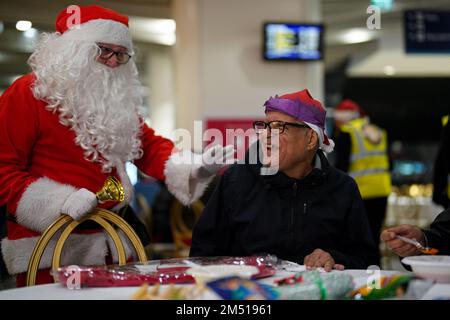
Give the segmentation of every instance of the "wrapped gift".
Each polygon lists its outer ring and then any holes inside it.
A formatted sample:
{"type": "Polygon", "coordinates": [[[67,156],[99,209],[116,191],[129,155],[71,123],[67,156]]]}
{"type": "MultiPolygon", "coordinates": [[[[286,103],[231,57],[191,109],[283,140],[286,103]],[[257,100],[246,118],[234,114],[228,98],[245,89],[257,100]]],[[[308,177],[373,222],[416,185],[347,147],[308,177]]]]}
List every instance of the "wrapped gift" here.
{"type": "Polygon", "coordinates": [[[354,287],[353,276],[340,272],[321,273],[315,269],[311,271],[300,272],[286,278],[281,279],[277,281],[277,290],[280,294],[280,299],[295,300],[328,300],[343,299],[354,287]]]}

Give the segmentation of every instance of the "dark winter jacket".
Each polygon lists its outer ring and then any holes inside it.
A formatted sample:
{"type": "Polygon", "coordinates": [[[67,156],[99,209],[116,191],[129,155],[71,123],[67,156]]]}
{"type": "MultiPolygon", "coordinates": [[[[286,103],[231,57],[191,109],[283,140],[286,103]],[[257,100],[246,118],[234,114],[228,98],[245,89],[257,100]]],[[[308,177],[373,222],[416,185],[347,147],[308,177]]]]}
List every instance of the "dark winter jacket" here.
{"type": "Polygon", "coordinates": [[[450,255],[450,209],[447,209],[439,214],[430,226],[430,228],[423,230],[426,237],[427,242],[427,246],[435,248],[439,250],[439,254],[444,255],[450,255]]]}
{"type": "Polygon", "coordinates": [[[319,248],[331,254],[336,262],[342,264],[347,268],[365,268],[376,261],[377,254],[361,198],[356,184],[352,178],[330,166],[322,151],[318,151],[315,162],[317,165],[309,175],[299,180],[291,178],[281,172],[271,176],[260,175],[260,164],[240,164],[232,166],[224,173],[199,220],[194,228],[190,256],[244,256],[258,254],[274,254],[279,258],[303,264],[304,257],[319,248]]]}
{"type": "Polygon", "coordinates": [[[447,192],[448,184],[448,178],[450,174],[450,125],[447,123],[443,130],[439,146],[438,153],[436,157],[434,165],[433,178],[433,198],[432,196],[434,202],[441,205],[445,208],[449,208],[449,196],[447,192]]]}

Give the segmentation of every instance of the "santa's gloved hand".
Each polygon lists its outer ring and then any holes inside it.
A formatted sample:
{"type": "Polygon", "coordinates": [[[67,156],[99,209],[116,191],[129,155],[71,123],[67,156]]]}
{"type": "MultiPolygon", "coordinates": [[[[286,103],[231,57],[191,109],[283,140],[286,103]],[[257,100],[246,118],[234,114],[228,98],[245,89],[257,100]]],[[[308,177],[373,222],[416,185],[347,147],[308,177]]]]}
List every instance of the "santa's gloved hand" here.
{"type": "Polygon", "coordinates": [[[221,169],[227,165],[234,163],[234,155],[235,151],[233,145],[229,145],[224,147],[221,145],[215,145],[215,146],[205,151],[202,155],[202,166],[198,169],[197,176],[201,178],[211,176],[217,173],[221,169]]]}
{"type": "Polygon", "coordinates": [[[96,195],[92,192],[84,188],[81,188],[75,192],[70,195],[66,200],[61,209],[62,213],[66,214],[70,216],[75,220],[79,220],[85,215],[90,212],[95,208],[97,204],[97,200],[96,195]]]}

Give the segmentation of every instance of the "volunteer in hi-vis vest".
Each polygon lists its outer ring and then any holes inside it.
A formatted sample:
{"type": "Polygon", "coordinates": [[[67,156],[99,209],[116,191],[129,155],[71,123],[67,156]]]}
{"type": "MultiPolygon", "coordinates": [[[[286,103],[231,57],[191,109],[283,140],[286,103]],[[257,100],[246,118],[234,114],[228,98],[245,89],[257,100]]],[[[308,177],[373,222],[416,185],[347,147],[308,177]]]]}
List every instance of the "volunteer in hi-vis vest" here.
{"type": "Polygon", "coordinates": [[[388,147],[386,131],[371,123],[359,105],[355,102],[347,99],[340,103],[335,112],[335,121],[338,132],[335,137],[336,141],[336,168],[345,171],[355,180],[357,184],[364,202],[365,209],[370,223],[373,238],[376,244],[379,245],[379,239],[382,226],[385,218],[387,205],[387,199],[391,191],[391,179],[389,169],[388,147]]]}
{"type": "Polygon", "coordinates": [[[450,190],[450,130],[449,126],[448,121],[449,116],[447,115],[442,118],[443,129],[436,158],[435,159],[433,177],[433,201],[437,204],[441,205],[445,208],[449,208],[450,190]]]}

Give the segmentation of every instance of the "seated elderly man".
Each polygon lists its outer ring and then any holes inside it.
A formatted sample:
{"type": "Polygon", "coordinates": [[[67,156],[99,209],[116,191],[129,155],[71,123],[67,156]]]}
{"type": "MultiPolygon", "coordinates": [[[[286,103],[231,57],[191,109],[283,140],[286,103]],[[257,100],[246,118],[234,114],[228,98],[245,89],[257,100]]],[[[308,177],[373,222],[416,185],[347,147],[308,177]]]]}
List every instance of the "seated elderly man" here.
{"type": "Polygon", "coordinates": [[[305,264],[308,268],[323,267],[327,270],[349,268],[365,268],[375,262],[377,254],[360,194],[354,179],[332,167],[325,157],[324,152],[331,152],[335,143],[324,133],[326,112],[319,101],[313,99],[307,89],[302,91],[269,99],[265,104],[266,120],[254,122],[255,129],[266,136],[270,133],[270,138],[260,139],[259,147],[268,158],[273,153],[278,152],[278,171],[271,175],[264,174],[262,161],[252,164],[247,161],[243,164],[237,164],[229,168],[222,177],[194,229],[190,256],[243,256],[266,253],[275,255],[279,258],[305,264]]]}

